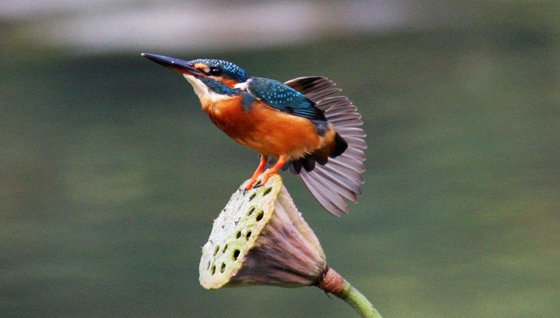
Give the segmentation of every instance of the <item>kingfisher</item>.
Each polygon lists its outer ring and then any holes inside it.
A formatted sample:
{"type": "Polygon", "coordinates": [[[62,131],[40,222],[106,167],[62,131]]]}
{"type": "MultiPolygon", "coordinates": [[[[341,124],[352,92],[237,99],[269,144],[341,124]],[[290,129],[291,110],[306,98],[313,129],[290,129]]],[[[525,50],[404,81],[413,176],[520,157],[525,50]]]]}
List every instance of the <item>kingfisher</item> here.
{"type": "Polygon", "coordinates": [[[270,177],[281,170],[288,169],[294,174],[299,175],[306,186],[324,209],[335,216],[348,212],[348,202],[357,202],[362,189],[366,146],[362,117],[348,97],[340,95],[341,91],[332,80],[321,76],[298,77],[284,83],[271,79],[252,76],[244,69],[228,61],[217,59],[205,59],[183,60],[158,54],[142,53],[144,57],[181,74],[193,88],[200,101],[202,109],[214,124],[235,141],[259,153],[260,157],[258,166],[245,186],[245,190],[265,185],[270,177]]]}

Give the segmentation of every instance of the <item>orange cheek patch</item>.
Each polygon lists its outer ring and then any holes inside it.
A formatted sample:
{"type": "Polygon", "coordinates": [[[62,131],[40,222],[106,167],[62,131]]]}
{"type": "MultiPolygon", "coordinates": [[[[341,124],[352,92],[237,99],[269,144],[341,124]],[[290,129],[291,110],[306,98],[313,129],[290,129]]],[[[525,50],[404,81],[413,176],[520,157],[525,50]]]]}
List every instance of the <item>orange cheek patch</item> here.
{"type": "Polygon", "coordinates": [[[207,72],[209,71],[209,67],[206,64],[202,63],[196,63],[194,64],[194,68],[195,68],[201,71],[206,73],[207,72]]]}

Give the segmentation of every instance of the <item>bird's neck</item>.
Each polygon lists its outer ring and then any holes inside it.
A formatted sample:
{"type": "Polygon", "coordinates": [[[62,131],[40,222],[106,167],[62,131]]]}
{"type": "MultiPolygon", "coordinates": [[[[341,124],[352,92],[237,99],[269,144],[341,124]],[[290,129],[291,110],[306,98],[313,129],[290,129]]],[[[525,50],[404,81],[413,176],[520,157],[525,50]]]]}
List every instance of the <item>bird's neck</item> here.
{"type": "Polygon", "coordinates": [[[207,112],[207,108],[225,101],[238,97],[241,93],[240,89],[235,88],[231,88],[225,85],[218,81],[208,78],[197,78],[193,76],[189,75],[184,75],[185,79],[191,84],[193,88],[195,93],[199,98],[201,102],[203,109],[207,112]]]}

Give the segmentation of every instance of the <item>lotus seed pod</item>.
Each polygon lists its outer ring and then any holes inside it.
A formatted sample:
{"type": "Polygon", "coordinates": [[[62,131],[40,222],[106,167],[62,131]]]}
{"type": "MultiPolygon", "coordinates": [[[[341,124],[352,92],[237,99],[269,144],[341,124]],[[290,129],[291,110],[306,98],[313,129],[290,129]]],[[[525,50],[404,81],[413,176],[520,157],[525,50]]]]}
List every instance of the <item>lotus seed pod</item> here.
{"type": "Polygon", "coordinates": [[[208,289],[215,289],[227,286],[238,286],[254,284],[290,287],[315,285],[322,277],[323,273],[327,267],[325,255],[316,236],[296,208],[279,175],[273,175],[265,185],[248,191],[243,191],[245,183],[233,194],[226,206],[215,220],[208,242],[203,246],[203,253],[199,267],[201,285],[208,289]]]}

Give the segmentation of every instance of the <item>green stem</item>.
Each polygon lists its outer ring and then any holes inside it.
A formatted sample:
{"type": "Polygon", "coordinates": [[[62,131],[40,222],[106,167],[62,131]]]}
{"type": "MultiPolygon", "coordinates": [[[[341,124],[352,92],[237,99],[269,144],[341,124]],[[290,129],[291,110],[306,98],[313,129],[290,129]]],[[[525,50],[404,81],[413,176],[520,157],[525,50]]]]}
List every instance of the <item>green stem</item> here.
{"type": "Polygon", "coordinates": [[[380,318],[382,317],[367,298],[355,288],[351,284],[345,280],[342,292],[334,295],[340,298],[346,302],[358,312],[362,317],[367,318],[380,318]]]}
{"type": "Polygon", "coordinates": [[[328,266],[323,273],[323,275],[316,285],[326,292],[331,293],[348,303],[352,307],[364,318],[383,318],[367,298],[355,288],[339,274],[328,266]]]}

